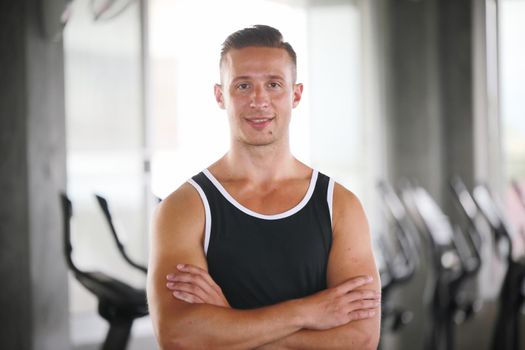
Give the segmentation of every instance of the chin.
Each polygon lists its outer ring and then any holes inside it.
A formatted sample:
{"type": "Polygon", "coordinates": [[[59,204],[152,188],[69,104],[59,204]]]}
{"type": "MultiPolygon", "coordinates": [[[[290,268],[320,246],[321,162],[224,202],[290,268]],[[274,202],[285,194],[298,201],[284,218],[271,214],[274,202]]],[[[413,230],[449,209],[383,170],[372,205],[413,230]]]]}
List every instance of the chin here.
{"type": "Polygon", "coordinates": [[[248,146],[257,147],[268,146],[276,143],[276,140],[272,138],[273,139],[267,139],[269,138],[263,139],[261,138],[257,139],[253,138],[251,139],[245,138],[238,140],[243,144],[248,146]]]}
{"type": "Polygon", "coordinates": [[[262,141],[258,142],[246,142],[247,145],[255,147],[261,147],[273,145],[276,142],[270,141],[262,141]]]}

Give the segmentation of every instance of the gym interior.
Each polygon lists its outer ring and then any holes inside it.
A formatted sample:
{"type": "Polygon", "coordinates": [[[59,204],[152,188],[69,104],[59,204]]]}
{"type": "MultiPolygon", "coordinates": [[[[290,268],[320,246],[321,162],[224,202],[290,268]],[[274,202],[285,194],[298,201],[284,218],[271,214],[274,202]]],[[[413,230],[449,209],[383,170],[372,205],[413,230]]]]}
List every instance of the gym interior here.
{"type": "Polygon", "coordinates": [[[8,350],[157,349],[144,298],[147,267],[149,223],[158,202],[228,149],[227,121],[214,102],[213,84],[218,81],[219,46],[230,32],[255,24],[269,24],[279,29],[298,54],[298,80],[305,84],[303,99],[293,115],[291,130],[292,151],[299,159],[329,175],[358,195],[367,211],[382,282],[382,321],[380,349],[471,349],[525,350],[524,298],[525,294],[525,137],[525,1],[513,0],[100,0],[3,0],[0,4],[0,272],[0,348],[8,350]],[[114,317],[120,308],[113,300],[130,300],[124,316],[114,317]],[[111,288],[112,297],[102,298],[98,288],[111,288]]]}

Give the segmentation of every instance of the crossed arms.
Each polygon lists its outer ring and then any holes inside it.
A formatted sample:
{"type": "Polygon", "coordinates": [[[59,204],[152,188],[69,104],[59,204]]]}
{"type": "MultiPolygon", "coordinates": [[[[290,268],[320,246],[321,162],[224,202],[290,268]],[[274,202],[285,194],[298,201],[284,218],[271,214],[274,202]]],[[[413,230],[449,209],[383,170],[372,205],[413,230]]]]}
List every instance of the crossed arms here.
{"type": "Polygon", "coordinates": [[[147,292],[151,315],[157,339],[162,349],[190,349],[194,348],[233,349],[376,349],[379,340],[380,316],[380,282],[371,249],[367,220],[359,202],[355,196],[337,184],[334,190],[333,217],[333,241],[328,263],[327,280],[328,288],[314,295],[252,310],[236,310],[229,306],[220,289],[207,273],[207,265],[203,250],[204,210],[198,194],[190,185],[185,184],[160,204],[153,226],[147,292]]]}

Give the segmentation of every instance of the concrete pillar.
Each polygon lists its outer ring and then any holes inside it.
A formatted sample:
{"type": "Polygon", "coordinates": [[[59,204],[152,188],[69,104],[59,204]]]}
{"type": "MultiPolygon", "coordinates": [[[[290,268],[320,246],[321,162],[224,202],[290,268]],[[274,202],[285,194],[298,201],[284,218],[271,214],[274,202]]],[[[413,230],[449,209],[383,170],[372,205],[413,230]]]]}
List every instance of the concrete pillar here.
{"type": "Polygon", "coordinates": [[[389,140],[387,160],[390,178],[393,183],[397,183],[404,178],[417,181],[439,200],[441,200],[443,154],[444,150],[443,127],[441,119],[442,103],[440,77],[438,18],[438,6],[435,0],[419,1],[389,1],[386,8],[388,24],[385,35],[387,36],[386,69],[389,83],[387,97],[390,108],[386,117],[389,140]]]}
{"type": "Polygon", "coordinates": [[[2,286],[0,290],[0,342],[2,349],[69,349],[69,328],[67,271],[65,266],[62,245],[62,224],[58,193],[66,188],[63,54],[62,41],[54,41],[41,30],[41,18],[56,19],[54,29],[58,26],[58,15],[64,4],[62,0],[44,1],[20,0],[5,0],[0,3],[0,230],[0,277],[2,286]],[[48,16],[40,15],[47,11],[48,16]]]}
{"type": "Polygon", "coordinates": [[[474,64],[473,49],[473,3],[469,0],[447,0],[439,2],[439,47],[441,98],[441,115],[443,135],[443,158],[442,167],[443,185],[442,206],[450,216],[458,222],[457,211],[447,184],[451,176],[460,175],[471,189],[475,178],[475,157],[474,142],[475,138],[473,93],[474,89],[473,68],[474,64]]]}

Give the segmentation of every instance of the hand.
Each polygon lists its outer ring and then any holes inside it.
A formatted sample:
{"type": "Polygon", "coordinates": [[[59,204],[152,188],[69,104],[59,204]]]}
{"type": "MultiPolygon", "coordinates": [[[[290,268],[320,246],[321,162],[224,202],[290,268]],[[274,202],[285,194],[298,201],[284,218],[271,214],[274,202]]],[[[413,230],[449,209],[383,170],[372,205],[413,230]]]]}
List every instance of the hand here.
{"type": "Polygon", "coordinates": [[[380,292],[372,290],[356,290],[357,288],[372,282],[372,277],[360,276],[348,280],[335,287],[330,288],[303,299],[302,302],[306,303],[305,313],[306,319],[304,328],[315,330],[324,330],[344,325],[352,321],[370,318],[377,314],[380,303],[380,292]]]}
{"type": "Polygon", "coordinates": [[[166,287],[172,291],[172,295],[178,299],[188,303],[207,304],[230,308],[229,304],[222,292],[221,288],[217,285],[206,271],[196,266],[188,264],[179,264],[177,267],[178,272],[168,274],[166,277],[167,281],[166,287]]]}

